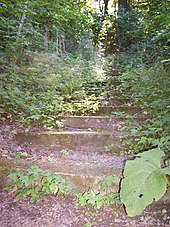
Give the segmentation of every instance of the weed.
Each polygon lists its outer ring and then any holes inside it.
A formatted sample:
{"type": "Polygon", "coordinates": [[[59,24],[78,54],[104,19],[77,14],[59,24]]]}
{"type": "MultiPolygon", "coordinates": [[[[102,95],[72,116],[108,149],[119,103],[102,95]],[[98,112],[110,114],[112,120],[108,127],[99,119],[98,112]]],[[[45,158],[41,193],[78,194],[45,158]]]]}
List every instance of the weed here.
{"type": "Polygon", "coordinates": [[[15,157],[16,159],[25,158],[26,158],[28,154],[26,153],[28,152],[15,152],[14,150],[15,157]]]}
{"type": "Polygon", "coordinates": [[[39,200],[43,195],[50,194],[58,195],[62,194],[67,194],[68,192],[68,183],[63,179],[61,177],[48,172],[43,171],[43,170],[36,166],[33,166],[29,168],[24,172],[17,172],[11,173],[7,176],[13,181],[13,186],[7,187],[6,190],[13,188],[17,187],[16,191],[15,189],[16,199],[19,199],[23,197],[29,196],[30,198],[30,202],[33,202],[39,200]]]}
{"type": "Polygon", "coordinates": [[[89,222],[87,222],[83,224],[82,227],[91,227],[93,225],[89,222]]]}
{"type": "Polygon", "coordinates": [[[55,122],[57,126],[57,127],[60,131],[64,126],[64,120],[63,119],[61,120],[56,120],[56,122],[55,122]]]}
{"type": "Polygon", "coordinates": [[[160,108],[165,110],[167,108],[169,101],[169,91],[170,93],[169,86],[170,88],[169,79],[169,71],[166,69],[161,65],[158,67],[157,65],[150,68],[150,69],[147,67],[143,65],[143,67],[139,68],[134,68],[128,70],[119,77],[120,82],[121,80],[121,86],[120,84],[119,89],[121,92],[126,91],[131,92],[131,95],[132,99],[136,104],[156,109],[160,109],[160,108]]]}
{"type": "Polygon", "coordinates": [[[8,167],[4,166],[0,166],[0,171],[3,171],[1,172],[6,171],[8,170],[8,167]]]}
{"type": "Polygon", "coordinates": [[[66,158],[69,154],[70,153],[69,150],[64,149],[60,151],[61,157],[62,159],[66,158]]]}
{"type": "Polygon", "coordinates": [[[158,216],[162,216],[163,214],[162,215],[162,210],[156,210],[158,211],[153,211],[152,215],[158,217],[158,216]]]}
{"type": "Polygon", "coordinates": [[[118,184],[119,180],[117,177],[113,176],[107,176],[101,183],[100,185],[99,192],[95,193],[93,189],[91,188],[87,191],[82,194],[77,194],[78,204],[80,204],[82,206],[89,204],[91,204],[92,205],[94,209],[99,209],[101,206],[106,205],[116,204],[120,204],[121,202],[120,203],[119,193],[115,192],[109,192],[109,187],[115,185],[113,184],[118,184]]]}
{"type": "Polygon", "coordinates": [[[136,126],[138,127],[128,126],[124,127],[121,129],[119,129],[123,131],[126,130],[126,133],[119,137],[123,140],[122,141],[123,145],[127,145],[130,150],[135,151],[135,153],[150,149],[150,148],[154,147],[158,147],[164,150],[169,150],[170,141],[170,137],[168,136],[169,132],[169,116],[168,118],[165,112],[165,116],[163,113],[161,118],[159,114],[159,116],[151,119],[146,120],[145,122],[140,125],[136,126]],[[128,129],[128,134],[127,132],[128,129]]]}
{"type": "Polygon", "coordinates": [[[8,154],[10,152],[7,150],[2,150],[2,154],[8,154]]]}
{"type": "Polygon", "coordinates": [[[113,212],[114,216],[118,218],[118,216],[119,218],[121,213],[120,210],[121,209],[115,208],[113,212]]]}
{"type": "Polygon", "coordinates": [[[8,132],[7,133],[11,132],[11,127],[10,126],[6,126],[4,130],[4,132],[8,132]]]}
{"type": "Polygon", "coordinates": [[[111,144],[104,147],[105,152],[114,152],[115,146],[115,144],[111,144]]]}
{"type": "Polygon", "coordinates": [[[92,212],[88,211],[86,211],[85,214],[87,216],[91,216],[92,214],[92,212]]]}
{"type": "Polygon", "coordinates": [[[124,117],[131,118],[132,116],[124,112],[115,112],[117,111],[110,113],[115,116],[124,117]]]}
{"type": "Polygon", "coordinates": [[[16,159],[18,159],[22,157],[22,153],[16,153],[15,156],[16,159]]]}

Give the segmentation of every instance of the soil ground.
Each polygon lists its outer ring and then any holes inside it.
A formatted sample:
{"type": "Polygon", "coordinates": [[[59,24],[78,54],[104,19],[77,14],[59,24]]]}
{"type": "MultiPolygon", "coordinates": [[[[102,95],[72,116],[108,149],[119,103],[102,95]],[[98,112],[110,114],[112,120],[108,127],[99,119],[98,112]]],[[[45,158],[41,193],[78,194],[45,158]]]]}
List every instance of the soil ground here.
{"type": "Polygon", "coordinates": [[[151,206],[146,209],[143,214],[137,217],[133,218],[127,217],[124,211],[122,206],[118,207],[112,206],[103,207],[96,211],[95,211],[89,206],[81,207],[76,205],[76,200],[73,198],[68,198],[47,196],[36,202],[31,204],[28,199],[23,199],[19,201],[16,201],[14,195],[9,192],[0,192],[0,226],[5,227],[37,227],[41,226],[46,227],[82,227],[83,225],[87,227],[109,227],[107,226],[120,227],[124,226],[127,227],[153,227],[162,226],[166,227],[170,226],[169,221],[170,217],[169,214],[170,208],[163,206],[151,206]]]}
{"type": "MultiPolygon", "coordinates": [[[[69,197],[57,197],[47,196],[36,202],[31,204],[27,198],[17,201],[12,191],[7,192],[0,188],[0,226],[5,227],[44,227],[92,227],[105,227],[109,226],[118,227],[154,227],[159,226],[170,227],[170,208],[166,205],[153,205],[148,207],[140,216],[133,218],[128,218],[122,206],[118,207],[114,205],[103,207],[96,211],[93,210],[91,206],[80,207],[76,205],[76,199],[69,197]]],[[[34,150],[28,146],[26,148],[16,144],[12,137],[16,131],[23,131],[22,127],[11,123],[5,120],[0,123],[0,157],[7,158],[16,158],[18,153],[21,153],[25,159],[33,157],[34,150]]],[[[41,156],[46,158],[46,154],[42,152],[41,156]]],[[[37,159],[42,157],[36,156],[37,159]]]]}

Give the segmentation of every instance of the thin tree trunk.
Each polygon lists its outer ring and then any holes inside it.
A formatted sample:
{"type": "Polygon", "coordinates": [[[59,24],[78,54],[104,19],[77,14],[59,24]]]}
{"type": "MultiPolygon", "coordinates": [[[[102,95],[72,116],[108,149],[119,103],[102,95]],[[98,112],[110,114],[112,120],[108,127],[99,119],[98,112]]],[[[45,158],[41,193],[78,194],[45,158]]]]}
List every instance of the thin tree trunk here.
{"type": "Polygon", "coordinates": [[[118,0],[118,8],[121,9],[126,9],[127,10],[130,6],[130,0],[118,0]]]}
{"type": "Polygon", "coordinates": [[[104,15],[108,15],[108,4],[109,0],[104,0],[104,15]]]}
{"type": "MultiPolygon", "coordinates": [[[[16,40],[16,44],[20,43],[19,42],[19,37],[23,28],[25,19],[26,19],[26,13],[24,12],[21,17],[20,22],[18,29],[16,40]]],[[[25,1],[24,9],[27,9],[28,0],[26,3],[25,1]]]]}
{"type": "Polygon", "coordinates": [[[62,41],[60,37],[59,42],[60,55],[62,58],[62,41]]]}
{"type": "Polygon", "coordinates": [[[63,53],[65,53],[66,49],[65,51],[65,37],[63,36],[61,36],[61,40],[63,53]]]}
{"type": "Polygon", "coordinates": [[[58,30],[56,30],[56,49],[57,57],[59,54],[59,37],[58,30]]]}
{"type": "MultiPolygon", "coordinates": [[[[129,44],[130,40],[127,38],[125,38],[124,33],[124,31],[120,25],[118,23],[118,29],[119,43],[119,47],[120,51],[126,51],[127,47],[129,44]]],[[[122,11],[121,10],[127,11],[128,9],[129,11],[130,5],[130,0],[118,0],[118,13],[122,11]]]]}
{"type": "Polygon", "coordinates": [[[104,11],[102,10],[103,8],[102,7],[101,0],[99,0],[99,6],[100,12],[104,11]]]}
{"type": "Polygon", "coordinates": [[[46,23],[44,26],[44,45],[47,49],[48,47],[48,42],[49,44],[48,35],[48,26],[46,23]]]}

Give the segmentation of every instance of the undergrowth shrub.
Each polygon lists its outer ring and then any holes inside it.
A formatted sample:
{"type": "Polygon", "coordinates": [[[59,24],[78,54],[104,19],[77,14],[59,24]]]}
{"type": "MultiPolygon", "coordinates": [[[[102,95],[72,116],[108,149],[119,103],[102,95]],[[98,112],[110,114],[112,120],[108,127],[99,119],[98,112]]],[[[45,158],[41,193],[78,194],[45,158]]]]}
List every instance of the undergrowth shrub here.
{"type": "Polygon", "coordinates": [[[128,129],[128,133],[123,135],[122,138],[124,144],[128,145],[130,149],[136,153],[156,147],[162,147],[166,152],[169,151],[169,147],[170,145],[169,141],[170,139],[169,135],[170,131],[170,119],[169,115],[170,91],[169,72],[168,67],[161,65],[156,65],[148,67],[143,64],[143,67],[138,67],[126,70],[118,79],[122,82],[118,89],[122,92],[128,92],[131,96],[135,105],[147,108],[151,111],[152,119],[148,119],[144,122],[138,126],[129,127],[125,127],[120,130],[128,129]]]}
{"type": "Polygon", "coordinates": [[[120,90],[125,91],[131,92],[131,95],[135,103],[139,105],[148,106],[155,109],[163,109],[168,107],[168,104],[170,100],[170,91],[169,70],[162,65],[155,65],[157,66],[150,67],[142,66],[137,68],[133,68],[130,70],[128,70],[124,73],[119,78],[121,82],[120,90]]]}
{"type": "Polygon", "coordinates": [[[40,199],[43,196],[48,194],[59,195],[65,195],[69,193],[68,184],[66,180],[61,177],[49,172],[43,170],[36,166],[30,166],[26,171],[14,172],[9,174],[8,176],[11,180],[12,182],[12,186],[6,187],[6,190],[10,190],[10,189],[14,188],[16,199],[21,199],[21,198],[29,196],[30,200],[31,203],[36,201],[40,199]]]}
{"type": "Polygon", "coordinates": [[[132,217],[141,214],[144,209],[151,203],[160,199],[165,193],[169,185],[169,183],[167,175],[170,175],[170,159],[169,155],[170,151],[170,114],[169,116],[170,108],[170,97],[169,66],[167,61],[166,64],[158,62],[153,65],[146,64],[140,52],[132,53],[128,52],[127,54],[123,53],[116,59],[116,55],[112,60],[117,68],[117,69],[123,72],[119,79],[122,84],[118,87],[118,91],[123,93],[132,98],[134,104],[146,110],[145,119],[148,115],[148,119],[135,126],[125,126],[119,129],[126,132],[121,137],[122,143],[126,146],[128,151],[136,157],[135,160],[127,161],[123,172],[123,177],[120,186],[120,193],[121,201],[125,206],[127,214],[132,217]]]}
{"type": "Polygon", "coordinates": [[[46,126],[55,127],[55,119],[54,115],[63,114],[86,114],[90,112],[95,112],[98,108],[99,103],[102,99],[102,89],[99,89],[98,83],[105,79],[104,71],[98,70],[102,67],[94,57],[92,62],[92,60],[83,59],[81,56],[74,56],[70,54],[66,54],[63,58],[59,58],[55,54],[45,53],[32,53],[33,62],[31,66],[21,66],[13,65],[8,73],[4,73],[0,74],[0,106],[3,114],[8,113],[12,120],[17,117],[21,120],[21,122],[28,126],[32,122],[44,123],[46,126]]]}

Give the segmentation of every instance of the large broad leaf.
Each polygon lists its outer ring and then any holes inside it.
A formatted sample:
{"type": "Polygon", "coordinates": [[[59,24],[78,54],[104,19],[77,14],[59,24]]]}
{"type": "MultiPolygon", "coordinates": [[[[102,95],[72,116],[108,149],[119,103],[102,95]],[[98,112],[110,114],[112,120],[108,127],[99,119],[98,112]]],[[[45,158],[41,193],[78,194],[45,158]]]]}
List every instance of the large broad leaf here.
{"type": "Polygon", "coordinates": [[[138,155],[139,158],[140,156],[140,159],[144,160],[148,161],[147,160],[151,162],[151,161],[155,163],[159,168],[160,166],[160,162],[161,158],[165,155],[164,151],[160,150],[162,149],[157,148],[156,149],[148,150],[150,151],[145,151],[145,152],[138,155]]]}
{"type": "Polygon", "coordinates": [[[161,157],[165,155],[164,152],[159,149],[153,149],[143,153],[140,158],[136,158],[135,160],[127,161],[124,172],[124,178],[121,183],[120,197],[125,206],[127,214],[132,217],[141,214],[145,207],[154,201],[158,200],[165,194],[168,182],[165,174],[160,167],[160,163],[161,157]]]}

